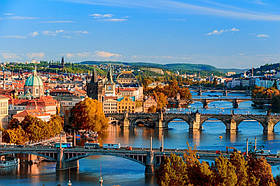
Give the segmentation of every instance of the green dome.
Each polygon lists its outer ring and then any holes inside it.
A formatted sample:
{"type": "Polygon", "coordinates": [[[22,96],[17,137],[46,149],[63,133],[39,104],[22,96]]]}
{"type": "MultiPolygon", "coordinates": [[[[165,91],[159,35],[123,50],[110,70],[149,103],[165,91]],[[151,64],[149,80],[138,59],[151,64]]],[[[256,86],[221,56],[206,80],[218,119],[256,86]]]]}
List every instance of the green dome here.
{"type": "Polygon", "coordinates": [[[25,82],[25,86],[38,86],[43,87],[43,83],[41,79],[37,74],[36,70],[34,70],[32,75],[28,77],[26,81],[25,82]]]}

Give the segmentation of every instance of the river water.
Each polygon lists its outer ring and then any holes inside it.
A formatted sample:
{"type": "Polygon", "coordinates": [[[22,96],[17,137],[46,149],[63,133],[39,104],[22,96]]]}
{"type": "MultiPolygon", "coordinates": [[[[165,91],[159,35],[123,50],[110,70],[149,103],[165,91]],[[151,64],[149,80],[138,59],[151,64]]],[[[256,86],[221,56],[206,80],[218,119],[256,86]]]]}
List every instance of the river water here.
{"type": "MultiPolygon", "coordinates": [[[[202,132],[189,133],[188,128],[188,124],[181,120],[175,120],[169,123],[169,128],[165,130],[158,130],[141,127],[137,127],[129,129],[122,129],[118,126],[110,126],[107,133],[107,137],[104,139],[104,143],[120,143],[124,146],[130,145],[134,147],[150,147],[150,136],[153,136],[153,148],[159,148],[161,144],[161,140],[163,135],[165,148],[177,148],[182,149],[186,148],[188,143],[192,146],[196,146],[197,149],[202,149],[225,150],[227,146],[233,146],[242,151],[246,150],[246,139],[249,138],[250,147],[253,148],[254,140],[256,136],[258,148],[269,149],[273,154],[280,150],[280,124],[275,125],[275,131],[273,135],[263,135],[263,128],[257,121],[245,121],[240,124],[238,132],[234,134],[227,134],[225,126],[222,122],[215,120],[209,120],[204,123],[202,132]]],[[[58,185],[56,184],[66,185],[70,176],[73,186],[78,185],[99,185],[98,181],[101,171],[104,182],[103,185],[119,185],[126,186],[156,185],[156,181],[154,177],[147,178],[144,173],[145,167],[134,162],[117,157],[109,156],[93,156],[79,161],[79,169],[74,169],[67,172],[56,172],[55,167],[55,163],[43,162],[39,164],[30,166],[22,166],[6,170],[0,170],[0,185],[58,185]]],[[[202,112],[215,113],[230,113],[232,109],[232,104],[228,102],[214,102],[209,104],[209,109],[204,110],[201,103],[197,102],[192,104],[189,109],[173,110],[172,109],[167,112],[185,112],[194,111],[198,109],[202,112]]],[[[262,110],[258,110],[251,107],[252,102],[248,101],[240,104],[238,109],[234,109],[234,113],[266,113],[262,110]]],[[[272,166],[273,175],[280,175],[279,166],[272,166]]],[[[241,97],[245,98],[247,96],[240,94],[229,94],[227,98],[236,97],[241,97]]],[[[203,97],[207,97],[213,95],[222,95],[219,93],[204,93],[203,97]]],[[[194,92],[192,97],[197,97],[194,92]]]]}

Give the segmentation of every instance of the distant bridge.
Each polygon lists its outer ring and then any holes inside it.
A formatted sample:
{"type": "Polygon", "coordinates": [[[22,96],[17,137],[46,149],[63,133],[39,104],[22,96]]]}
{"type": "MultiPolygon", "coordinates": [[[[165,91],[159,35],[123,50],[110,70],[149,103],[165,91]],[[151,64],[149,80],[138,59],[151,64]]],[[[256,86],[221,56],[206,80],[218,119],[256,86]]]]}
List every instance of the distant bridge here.
{"type": "MultiPolygon", "coordinates": [[[[91,156],[98,155],[106,155],[119,157],[127,159],[138,163],[145,166],[145,174],[153,174],[155,169],[163,162],[165,156],[170,156],[171,152],[182,157],[186,150],[171,149],[167,149],[162,152],[158,149],[136,148],[132,150],[126,150],[125,148],[117,149],[85,149],[81,147],[71,148],[56,148],[44,146],[32,147],[4,147],[0,148],[0,156],[11,154],[31,154],[39,156],[51,161],[56,161],[56,170],[65,170],[74,167],[78,167],[78,160],[91,156]]],[[[201,159],[210,160],[215,160],[219,155],[214,151],[200,150],[196,150],[201,159]]],[[[280,164],[280,159],[276,155],[267,157],[268,161],[273,164],[280,164]]],[[[225,154],[226,157],[230,155],[225,154]]]]}
{"type": "Polygon", "coordinates": [[[227,96],[229,92],[230,93],[243,93],[247,95],[251,95],[251,91],[249,90],[236,90],[220,89],[208,89],[206,88],[202,89],[201,87],[198,87],[190,89],[198,93],[198,96],[201,96],[203,92],[222,92],[223,94],[223,96],[227,96]]]}
{"type": "Polygon", "coordinates": [[[261,101],[265,104],[269,104],[271,100],[272,99],[260,99],[244,98],[222,98],[216,97],[218,98],[192,98],[192,102],[201,102],[203,104],[203,108],[208,108],[208,104],[212,102],[220,101],[224,101],[231,102],[233,106],[233,108],[238,108],[240,103],[242,102],[251,101],[261,101]]]}
{"type": "Polygon", "coordinates": [[[238,130],[239,124],[243,121],[250,120],[254,120],[260,123],[263,127],[263,131],[265,134],[274,133],[274,127],[280,120],[280,115],[272,115],[269,113],[265,114],[267,115],[247,114],[202,114],[198,112],[184,113],[164,113],[107,113],[105,117],[110,117],[118,123],[123,127],[127,127],[134,126],[140,123],[144,124],[148,127],[159,128],[168,128],[169,122],[176,119],[180,119],[186,122],[189,126],[189,131],[196,131],[201,130],[204,122],[210,119],[216,119],[221,121],[226,127],[226,131],[234,131],[238,130]]]}

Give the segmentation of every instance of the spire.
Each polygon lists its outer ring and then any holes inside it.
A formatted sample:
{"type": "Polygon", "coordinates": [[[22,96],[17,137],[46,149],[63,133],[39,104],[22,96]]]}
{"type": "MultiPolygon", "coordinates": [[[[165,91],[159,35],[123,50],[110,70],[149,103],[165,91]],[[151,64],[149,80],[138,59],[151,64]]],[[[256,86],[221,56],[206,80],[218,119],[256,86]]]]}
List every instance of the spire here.
{"type": "Polygon", "coordinates": [[[107,78],[109,82],[113,83],[113,78],[111,65],[109,65],[109,69],[107,74],[107,78]]]}
{"type": "Polygon", "coordinates": [[[91,83],[95,83],[98,82],[98,78],[97,74],[98,76],[96,69],[95,67],[92,73],[91,83]]]}

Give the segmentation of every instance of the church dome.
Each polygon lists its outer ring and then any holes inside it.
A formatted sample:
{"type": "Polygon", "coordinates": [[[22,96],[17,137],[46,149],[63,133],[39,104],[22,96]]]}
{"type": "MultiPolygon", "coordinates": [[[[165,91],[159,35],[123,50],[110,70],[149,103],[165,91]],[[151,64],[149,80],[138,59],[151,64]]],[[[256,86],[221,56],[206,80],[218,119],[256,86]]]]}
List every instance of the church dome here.
{"type": "Polygon", "coordinates": [[[43,82],[39,76],[37,74],[36,70],[33,70],[33,74],[27,78],[27,80],[25,82],[25,86],[38,86],[43,87],[43,82]]]}

